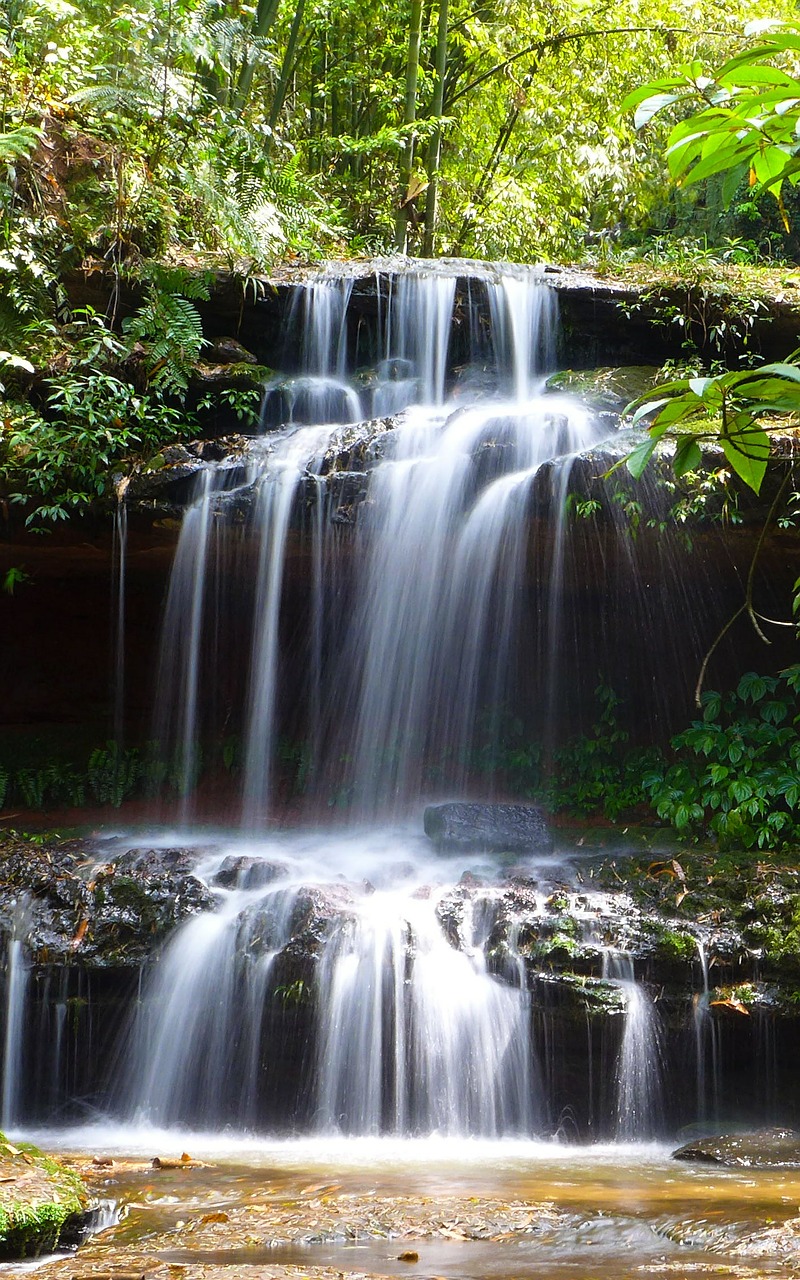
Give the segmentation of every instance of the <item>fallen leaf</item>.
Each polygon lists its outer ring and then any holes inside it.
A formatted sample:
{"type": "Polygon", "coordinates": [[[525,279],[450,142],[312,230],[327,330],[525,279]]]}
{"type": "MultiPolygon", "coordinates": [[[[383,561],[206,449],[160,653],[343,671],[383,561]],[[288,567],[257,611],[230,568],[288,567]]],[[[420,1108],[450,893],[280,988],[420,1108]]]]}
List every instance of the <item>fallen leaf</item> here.
{"type": "Polygon", "coordinates": [[[70,944],[72,950],[77,950],[81,944],[87,931],[89,921],[86,917],[80,921],[80,922],[70,944]]]}

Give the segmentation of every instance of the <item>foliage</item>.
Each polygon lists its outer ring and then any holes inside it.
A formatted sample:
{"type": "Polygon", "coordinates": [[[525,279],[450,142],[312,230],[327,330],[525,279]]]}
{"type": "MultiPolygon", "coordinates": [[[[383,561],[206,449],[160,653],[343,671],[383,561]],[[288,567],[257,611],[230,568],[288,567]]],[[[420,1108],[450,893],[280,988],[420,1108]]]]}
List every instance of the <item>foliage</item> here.
{"type": "Polygon", "coordinates": [[[480,776],[490,778],[496,785],[499,780],[501,785],[516,795],[532,797],[538,795],[542,784],[542,764],[543,752],[540,744],[532,739],[521,717],[511,712],[506,706],[479,714],[476,725],[476,741],[471,753],[470,768],[480,776]]]}
{"type": "Polygon", "coordinates": [[[669,434],[678,437],[673,466],[677,476],[696,470],[702,462],[699,440],[712,439],[719,443],[730,466],[750,488],[759,493],[770,452],[770,439],[760,420],[766,417],[800,412],[800,365],[786,362],[761,365],[756,369],[677,379],[660,385],[629,405],[628,410],[634,410],[632,422],[635,427],[645,416],[655,415],[648,429],[648,438],[627,457],[626,466],[636,479],[640,477],[661,440],[669,434]]]}
{"type": "Polygon", "coordinates": [[[181,434],[189,424],[186,415],[164,402],[137,393],[131,384],[113,375],[82,368],[54,379],[45,402],[45,414],[16,405],[0,425],[0,481],[13,502],[29,508],[25,524],[40,531],[49,522],[64,520],[109,493],[111,469],[138,452],[154,451],[160,444],[181,434]]]}
{"type": "Polygon", "coordinates": [[[122,322],[130,342],[143,342],[146,346],[148,361],[148,379],[152,387],[161,393],[183,394],[187,389],[191,370],[198,359],[204,343],[201,318],[194,301],[209,299],[209,285],[207,279],[191,275],[184,271],[167,273],[162,270],[156,273],[144,301],[135,315],[122,322]]]}
{"type": "Polygon", "coordinates": [[[642,781],[659,816],[672,824],[681,835],[713,833],[722,848],[776,849],[798,844],[800,836],[800,666],[792,666],[776,676],[744,675],[735,691],[724,696],[708,690],[702,697],[703,717],[672,740],[677,759],[665,768],[651,770],[642,781]]]}
{"type": "Polygon", "coordinates": [[[581,735],[556,752],[553,773],[545,790],[546,801],[554,810],[566,810],[580,814],[602,813],[613,821],[621,814],[635,808],[646,799],[641,780],[644,770],[658,759],[659,753],[653,749],[632,750],[626,746],[630,735],[619,723],[617,712],[620,701],[613,689],[601,682],[596,688],[597,718],[589,734],[581,735]]]}
{"type": "Polygon", "coordinates": [[[117,807],[134,792],[141,775],[141,767],[139,753],[136,749],[124,749],[115,741],[111,740],[102,748],[96,748],[90,756],[87,769],[88,785],[95,800],[102,804],[110,804],[117,807]]]}
{"type": "Polygon", "coordinates": [[[666,107],[685,106],[696,108],[674,127],[668,138],[667,156],[672,177],[688,185],[725,173],[723,201],[729,204],[743,176],[749,173],[750,183],[773,192],[780,201],[783,181],[800,182],[800,78],[791,73],[800,48],[800,25],[782,24],[773,18],[750,23],[744,33],[756,40],[709,74],[697,58],[668,77],[638,88],[623,102],[623,110],[636,108],[635,123],[639,129],[666,107]],[[789,71],[773,64],[773,60],[788,56],[789,71]]]}

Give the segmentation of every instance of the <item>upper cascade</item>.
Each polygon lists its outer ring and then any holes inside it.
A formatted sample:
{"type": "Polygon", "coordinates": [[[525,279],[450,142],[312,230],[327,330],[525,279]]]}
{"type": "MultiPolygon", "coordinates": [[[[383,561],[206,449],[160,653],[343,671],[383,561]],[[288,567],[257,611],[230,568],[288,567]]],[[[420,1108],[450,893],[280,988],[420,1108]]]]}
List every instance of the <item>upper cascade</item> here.
{"type": "MultiPolygon", "coordinates": [[[[191,790],[204,738],[236,724],[242,744],[242,819],[254,830],[275,810],[275,762],[287,727],[302,734],[307,787],[317,801],[345,805],[364,816],[400,811],[437,783],[464,795],[478,732],[496,736],[504,709],[517,698],[518,642],[531,528],[528,511],[529,490],[546,463],[550,499],[557,512],[574,457],[601,438],[604,431],[580,403],[544,391],[544,378],[554,369],[558,335],[556,294],[532,271],[476,280],[457,297],[455,275],[433,269],[377,279],[378,316],[367,318],[356,305],[352,279],[323,278],[297,286],[286,319],[288,374],[274,377],[264,389],[261,439],[251,449],[244,473],[208,466],[183,526],[166,607],[156,737],[176,758],[185,793],[191,790]],[[285,570],[300,550],[309,567],[301,601],[288,605],[295,581],[285,570]],[[375,418],[342,471],[348,429],[375,418]]],[[[559,619],[543,605],[546,621],[541,644],[554,659],[559,647],[559,619]]],[[[554,577],[545,589],[546,601],[558,600],[554,577]]]]}

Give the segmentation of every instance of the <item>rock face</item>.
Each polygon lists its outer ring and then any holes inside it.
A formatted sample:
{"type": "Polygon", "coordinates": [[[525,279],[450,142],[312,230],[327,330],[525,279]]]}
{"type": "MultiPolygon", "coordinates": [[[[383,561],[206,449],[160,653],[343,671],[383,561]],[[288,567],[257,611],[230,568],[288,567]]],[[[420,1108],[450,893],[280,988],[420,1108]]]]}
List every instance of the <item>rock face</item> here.
{"type": "Polygon", "coordinates": [[[446,851],[515,853],[546,852],[552,849],[553,841],[541,810],[534,806],[502,804],[447,803],[427,807],[424,814],[424,828],[427,835],[439,849],[446,851]]]}
{"type": "Polygon", "coordinates": [[[33,848],[24,841],[5,840],[0,851],[0,929],[5,934],[24,934],[32,957],[40,964],[79,964],[90,969],[137,968],[186,917],[213,906],[213,895],[192,872],[193,861],[184,849],[108,849],[107,861],[90,852],[80,841],[52,841],[33,848]]]}
{"type": "Polygon", "coordinates": [[[673,1153],[673,1159],[735,1167],[774,1167],[795,1169],[800,1168],[800,1132],[778,1128],[759,1130],[751,1133],[721,1135],[704,1138],[686,1144],[673,1153]]]}

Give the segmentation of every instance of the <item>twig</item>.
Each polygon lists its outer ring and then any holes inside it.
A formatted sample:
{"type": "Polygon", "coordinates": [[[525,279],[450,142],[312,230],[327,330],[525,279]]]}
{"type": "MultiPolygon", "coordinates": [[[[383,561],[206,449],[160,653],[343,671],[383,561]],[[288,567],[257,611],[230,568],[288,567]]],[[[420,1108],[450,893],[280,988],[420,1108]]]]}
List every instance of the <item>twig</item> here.
{"type": "MultiPolygon", "coordinates": [[[[702,707],[701,695],[707,670],[712,656],[727,633],[742,614],[747,613],[758,636],[767,644],[772,643],[759,626],[759,616],[754,608],[752,600],[756,566],[768,531],[791,478],[791,471],[787,471],[778,489],[769,510],[755,547],[748,572],[744,601],[723,627],[709,648],[703,660],[695,687],[694,700],[697,707],[702,707]]],[[[763,621],[772,621],[764,617],[763,621]]]]}

